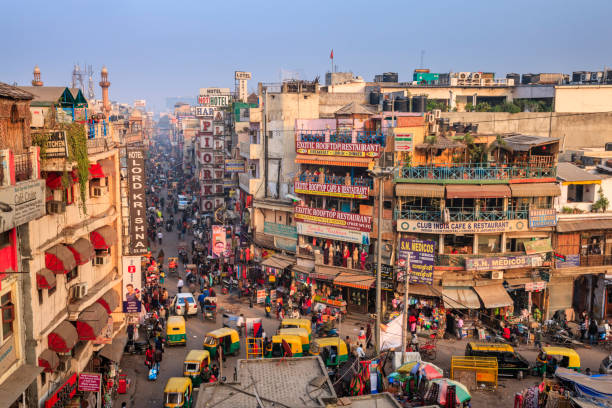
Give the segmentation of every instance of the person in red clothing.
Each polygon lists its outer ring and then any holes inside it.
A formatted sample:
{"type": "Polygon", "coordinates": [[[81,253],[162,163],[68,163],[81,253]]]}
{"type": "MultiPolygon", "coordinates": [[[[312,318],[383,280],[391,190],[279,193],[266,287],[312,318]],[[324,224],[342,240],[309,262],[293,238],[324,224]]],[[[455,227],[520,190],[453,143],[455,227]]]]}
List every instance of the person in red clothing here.
{"type": "Polygon", "coordinates": [[[410,331],[413,335],[416,333],[416,316],[415,318],[414,314],[410,314],[408,319],[410,331]]]}
{"type": "Polygon", "coordinates": [[[145,365],[149,368],[151,368],[153,364],[154,358],[154,353],[152,347],[149,345],[145,353],[145,365]]]}

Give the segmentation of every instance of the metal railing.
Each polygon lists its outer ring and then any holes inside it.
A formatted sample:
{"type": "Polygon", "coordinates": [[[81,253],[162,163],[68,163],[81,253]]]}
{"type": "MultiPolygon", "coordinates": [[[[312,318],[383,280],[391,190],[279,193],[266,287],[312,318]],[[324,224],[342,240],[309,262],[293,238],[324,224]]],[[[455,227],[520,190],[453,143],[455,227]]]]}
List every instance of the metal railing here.
{"type": "MultiPolygon", "coordinates": [[[[466,208],[459,208],[447,207],[450,222],[461,221],[488,221],[511,220],[524,220],[528,219],[529,210],[510,209],[505,211],[503,209],[481,210],[466,208]]],[[[407,207],[406,206],[395,210],[395,219],[404,219],[426,221],[437,221],[439,222],[443,220],[443,214],[439,208],[407,207]]]]}
{"type": "Polygon", "coordinates": [[[612,265],[612,255],[608,254],[609,255],[580,255],[580,266],[597,266],[612,265]]]}
{"type": "Polygon", "coordinates": [[[87,149],[89,154],[94,154],[110,150],[109,149],[111,144],[110,138],[104,137],[97,137],[99,138],[87,139],[87,149]]]}
{"type": "MultiPolygon", "coordinates": [[[[345,182],[347,176],[341,176],[328,174],[324,176],[324,184],[347,185],[345,182]]],[[[351,179],[349,186],[366,186],[373,189],[373,180],[370,178],[359,177],[355,177],[351,179]]],[[[318,175],[301,173],[296,179],[298,181],[303,182],[320,183],[320,176],[318,175]]]]}
{"type": "Polygon", "coordinates": [[[30,179],[32,175],[32,166],[31,157],[29,153],[22,154],[18,154],[14,155],[15,171],[15,178],[16,182],[24,181],[30,179]]]}
{"type": "Polygon", "coordinates": [[[525,165],[512,165],[480,163],[457,163],[459,164],[436,165],[419,165],[399,168],[396,174],[396,179],[427,179],[433,182],[445,180],[500,180],[542,178],[552,178],[556,176],[556,167],[552,166],[537,167],[525,165]]]}
{"type": "Polygon", "coordinates": [[[366,131],[358,130],[354,131],[350,130],[343,131],[323,130],[298,130],[298,141],[307,142],[320,142],[343,143],[372,144],[379,144],[385,147],[385,137],[382,133],[374,131],[366,131]],[[355,134],[355,139],[352,138],[355,134]]]}

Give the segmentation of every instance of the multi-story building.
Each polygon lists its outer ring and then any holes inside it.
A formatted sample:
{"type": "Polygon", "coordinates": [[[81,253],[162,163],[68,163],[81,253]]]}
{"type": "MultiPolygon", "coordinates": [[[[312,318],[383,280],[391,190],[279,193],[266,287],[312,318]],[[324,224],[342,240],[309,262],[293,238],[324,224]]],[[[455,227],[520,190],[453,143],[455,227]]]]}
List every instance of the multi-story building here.
{"type": "Polygon", "coordinates": [[[27,407],[35,405],[37,401],[29,398],[28,394],[35,386],[37,378],[42,371],[33,355],[29,353],[26,334],[32,318],[28,302],[28,293],[32,284],[29,273],[22,273],[29,257],[29,247],[30,223],[34,224],[36,218],[44,215],[44,181],[40,176],[39,147],[32,146],[30,130],[31,117],[30,112],[30,102],[33,98],[32,94],[15,87],[0,83],[0,276],[0,301],[2,325],[0,333],[0,400],[5,407],[27,407]]]}
{"type": "MultiPolygon", "coordinates": [[[[26,320],[26,352],[43,371],[37,378],[31,398],[39,404],[48,403],[52,406],[60,394],[74,396],[76,376],[83,371],[94,372],[104,369],[99,363],[92,360],[94,353],[104,348],[120,331],[124,323],[122,313],[113,313],[119,308],[122,278],[122,267],[120,197],[119,151],[114,128],[108,120],[110,109],[107,92],[103,92],[104,97],[103,110],[99,112],[88,111],[87,102],[79,92],[60,87],[45,87],[40,82],[32,87],[20,87],[34,95],[30,110],[42,112],[42,120],[32,124],[33,141],[40,147],[40,169],[44,182],[45,215],[29,223],[29,229],[22,252],[27,255],[20,268],[29,279],[23,298],[26,320]]],[[[104,69],[100,86],[108,88],[107,73],[104,69]]]]}

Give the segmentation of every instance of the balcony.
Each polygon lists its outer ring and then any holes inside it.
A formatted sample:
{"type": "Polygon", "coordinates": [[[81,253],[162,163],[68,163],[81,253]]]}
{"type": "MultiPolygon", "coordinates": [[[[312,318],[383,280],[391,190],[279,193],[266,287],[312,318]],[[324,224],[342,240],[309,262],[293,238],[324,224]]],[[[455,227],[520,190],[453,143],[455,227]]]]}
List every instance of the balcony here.
{"type": "MultiPolygon", "coordinates": [[[[529,213],[528,209],[510,209],[505,211],[502,209],[478,210],[471,208],[460,208],[446,207],[449,222],[466,221],[491,221],[514,220],[527,220],[529,213]]],[[[395,210],[395,219],[403,219],[425,221],[439,222],[443,220],[442,211],[438,208],[408,207],[405,207],[395,210]]]]}
{"type": "Polygon", "coordinates": [[[31,157],[29,153],[22,154],[18,154],[14,155],[15,171],[15,181],[18,182],[24,181],[30,179],[32,175],[32,164],[31,157]]]}
{"type": "Polygon", "coordinates": [[[245,142],[240,142],[239,146],[240,150],[240,155],[245,158],[250,159],[260,159],[262,152],[262,145],[253,143],[245,142]]]}
{"type": "Polygon", "coordinates": [[[612,265],[612,255],[608,254],[609,255],[580,255],[580,266],[603,266],[612,265]]]}
{"type": "Polygon", "coordinates": [[[93,139],[87,139],[87,149],[89,155],[96,154],[108,151],[114,147],[114,143],[110,137],[98,137],[93,139]]]}
{"type": "Polygon", "coordinates": [[[240,173],[238,177],[239,179],[239,184],[240,188],[249,194],[253,195],[255,198],[259,198],[263,197],[265,191],[261,186],[263,180],[259,178],[255,178],[255,177],[248,173],[240,173]]]}
{"type": "Polygon", "coordinates": [[[304,142],[320,142],[339,143],[362,144],[378,144],[385,147],[385,137],[382,133],[374,131],[352,130],[339,131],[331,130],[299,130],[297,136],[297,141],[304,142]]]}
{"type": "Polygon", "coordinates": [[[295,181],[322,184],[328,184],[350,186],[369,187],[371,190],[373,187],[373,180],[372,178],[360,176],[361,177],[349,177],[348,183],[346,182],[347,176],[343,176],[331,174],[325,174],[322,179],[320,174],[313,174],[309,172],[304,172],[297,177],[296,177],[295,181]]]}
{"type": "Polygon", "coordinates": [[[443,184],[460,183],[490,184],[507,183],[511,180],[522,179],[550,179],[554,180],[556,176],[556,167],[552,166],[542,166],[503,164],[475,163],[458,163],[456,164],[428,165],[420,165],[407,167],[403,167],[397,170],[395,177],[395,182],[436,183],[443,184]]]}

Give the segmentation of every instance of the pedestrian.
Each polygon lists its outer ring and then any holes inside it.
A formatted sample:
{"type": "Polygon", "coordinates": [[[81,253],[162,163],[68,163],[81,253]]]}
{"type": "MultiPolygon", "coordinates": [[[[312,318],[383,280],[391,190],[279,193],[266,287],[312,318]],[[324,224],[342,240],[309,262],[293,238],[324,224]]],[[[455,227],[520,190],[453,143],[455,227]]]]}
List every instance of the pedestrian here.
{"type": "Polygon", "coordinates": [[[349,336],[347,335],[345,339],[345,342],[347,346],[348,352],[348,354],[351,354],[353,350],[353,343],[349,336]]]}
{"type": "Polygon", "coordinates": [[[241,313],[237,319],[237,329],[239,336],[243,336],[243,327],[245,324],[245,320],[242,313],[241,313]]]}
{"type": "Polygon", "coordinates": [[[146,350],[145,353],[145,364],[149,369],[152,368],[154,360],[154,352],[151,346],[149,345],[146,350]]]}
{"type": "Polygon", "coordinates": [[[178,293],[182,293],[182,290],[184,285],[184,281],[179,277],[178,281],[177,282],[177,291],[178,293]]]}
{"type": "Polygon", "coordinates": [[[534,346],[539,349],[541,349],[542,345],[542,333],[540,328],[536,328],[538,329],[535,329],[534,338],[534,346]]]}
{"type": "Polygon", "coordinates": [[[270,304],[265,304],[265,308],[266,318],[270,318],[271,306],[270,304]]]}
{"type": "Polygon", "coordinates": [[[163,234],[161,230],[157,232],[158,244],[161,245],[162,245],[162,242],[163,234]]]}
{"type": "Polygon", "coordinates": [[[361,344],[365,343],[366,339],[366,335],[364,327],[361,327],[358,336],[358,340],[360,344],[361,344]]]}
{"type": "Polygon", "coordinates": [[[160,364],[162,360],[163,356],[163,354],[162,350],[158,349],[156,349],[154,353],[154,356],[155,366],[159,373],[160,364]]]}
{"type": "Polygon", "coordinates": [[[412,313],[410,313],[408,321],[409,321],[409,326],[411,334],[414,336],[416,332],[416,322],[417,320],[414,314],[412,313]]]}
{"type": "Polygon", "coordinates": [[[355,351],[356,353],[357,358],[361,359],[366,357],[365,353],[363,349],[363,346],[360,342],[357,347],[355,351]]]}
{"type": "Polygon", "coordinates": [[[587,319],[588,318],[583,315],[581,318],[580,325],[580,338],[581,340],[585,339],[588,327],[588,323],[587,319]]]}
{"type": "Polygon", "coordinates": [[[594,318],[590,318],[590,323],[588,328],[589,340],[590,345],[597,344],[598,340],[597,338],[598,334],[598,326],[596,321],[594,318]]]}
{"type": "Polygon", "coordinates": [[[457,329],[458,339],[460,339],[460,341],[463,337],[463,328],[464,322],[461,316],[458,316],[457,323],[456,325],[457,329]]]}

